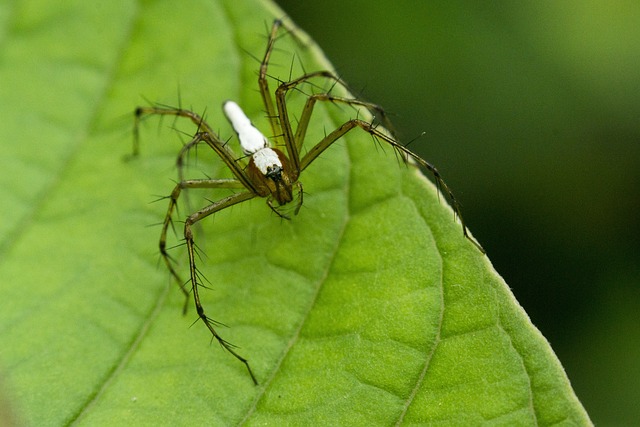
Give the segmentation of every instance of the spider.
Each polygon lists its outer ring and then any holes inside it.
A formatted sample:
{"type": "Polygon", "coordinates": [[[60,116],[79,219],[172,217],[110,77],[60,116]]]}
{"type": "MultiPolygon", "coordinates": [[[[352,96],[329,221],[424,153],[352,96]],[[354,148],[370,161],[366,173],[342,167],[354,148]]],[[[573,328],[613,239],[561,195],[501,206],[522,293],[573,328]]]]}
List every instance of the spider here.
{"type": "Polygon", "coordinates": [[[368,133],[376,140],[389,144],[406,163],[412,160],[432,175],[439,190],[447,195],[455,214],[460,220],[464,236],[484,254],[482,247],[469,235],[461,215],[459,203],[435,167],[405,147],[371,121],[354,118],[347,121],[324,137],[302,156],[301,151],[314,107],[319,102],[341,104],[356,108],[364,108],[383,117],[385,112],[378,105],[352,98],[331,95],[330,91],[308,94],[294,133],[287,104],[287,95],[292,91],[302,92],[301,86],[307,84],[316,88],[311,79],[325,79],[331,83],[331,89],[337,84],[348,89],[345,83],[331,71],[314,71],[288,81],[277,80],[278,85],[272,98],[268,81],[268,66],[280,28],[283,24],[282,20],[275,20],[270,31],[265,53],[260,64],[258,81],[259,89],[276,144],[272,144],[251,122],[240,107],[234,101],[224,101],[223,112],[237,135],[244,157],[238,158],[201,115],[187,109],[175,108],[156,104],[135,109],[134,140],[134,156],[139,152],[139,123],[145,116],[156,115],[186,118],[198,127],[190,141],[182,147],[178,156],[179,180],[170,195],[168,208],[163,221],[159,242],[161,257],[185,296],[184,313],[191,293],[198,317],[223,348],[244,364],[254,384],[258,382],[247,359],[240,355],[233,345],[220,336],[216,328],[221,325],[206,314],[200,299],[201,277],[196,265],[196,250],[193,228],[196,223],[217,212],[256,197],[266,198],[266,203],[273,212],[284,219],[290,219],[279,208],[296,200],[294,214],[298,214],[303,202],[303,187],[299,177],[323,152],[347,133],[356,128],[368,133]],[[167,250],[167,230],[173,225],[172,218],[182,191],[188,189],[226,189],[239,190],[187,216],[184,222],[184,237],[189,263],[189,279],[186,283],[181,279],[167,250]],[[234,178],[228,179],[183,179],[182,169],[183,159],[191,149],[202,143],[208,145],[228,167],[234,178]],[[276,147],[284,146],[284,150],[276,147]]]}

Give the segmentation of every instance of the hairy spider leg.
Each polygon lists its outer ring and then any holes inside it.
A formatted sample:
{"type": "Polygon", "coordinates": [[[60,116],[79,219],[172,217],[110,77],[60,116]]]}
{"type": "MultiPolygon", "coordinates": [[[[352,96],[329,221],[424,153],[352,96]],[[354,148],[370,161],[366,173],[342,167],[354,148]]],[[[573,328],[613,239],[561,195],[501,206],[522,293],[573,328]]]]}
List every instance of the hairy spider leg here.
{"type": "Polygon", "coordinates": [[[282,114],[280,107],[275,108],[268,83],[268,68],[269,62],[274,46],[279,28],[283,25],[282,20],[275,20],[272,27],[268,40],[265,54],[261,63],[258,81],[262,98],[272,129],[275,138],[283,138],[289,161],[291,165],[290,172],[293,181],[297,181],[300,173],[300,157],[298,147],[296,146],[294,136],[287,116],[282,114]]]}
{"type": "MultiPolygon", "coordinates": [[[[184,233],[187,249],[194,302],[199,319],[201,319],[221,346],[230,353],[237,359],[244,364],[255,385],[259,384],[247,360],[235,351],[234,346],[219,335],[214,327],[216,323],[213,319],[207,316],[200,300],[199,291],[199,287],[203,286],[198,279],[199,275],[195,261],[195,246],[192,229],[192,225],[214,213],[231,206],[248,200],[253,198],[257,195],[249,192],[239,192],[217,201],[192,214],[185,220],[184,233]]],[[[199,180],[197,181],[186,181],[187,186],[183,187],[181,182],[176,188],[177,194],[183,188],[220,188],[220,180],[199,180]]],[[[175,200],[172,193],[172,204],[175,204],[175,200]]]]}
{"type": "MultiPolygon", "coordinates": [[[[237,359],[244,364],[254,384],[259,384],[247,360],[234,350],[234,346],[219,335],[214,326],[216,322],[205,313],[199,294],[199,287],[203,285],[199,279],[199,273],[196,265],[195,256],[196,250],[192,227],[206,217],[226,208],[251,199],[258,195],[245,191],[228,196],[209,205],[192,214],[185,220],[184,231],[184,236],[188,254],[191,288],[198,317],[203,322],[220,345],[237,359]]],[[[196,180],[185,180],[178,183],[174,188],[170,196],[170,200],[163,224],[159,243],[160,251],[166,266],[184,293],[188,297],[188,292],[184,286],[185,282],[182,280],[172,264],[172,260],[166,249],[167,231],[172,222],[172,217],[181,193],[183,189],[214,189],[227,188],[232,189],[243,188],[242,182],[234,179],[200,179],[196,180]]],[[[182,313],[186,313],[186,301],[182,313]]]]}
{"type": "MultiPolygon", "coordinates": [[[[190,280],[194,303],[198,315],[220,345],[245,365],[253,382],[257,385],[257,380],[247,360],[236,352],[231,344],[220,336],[214,327],[216,323],[213,319],[207,316],[202,305],[199,294],[199,287],[204,285],[200,282],[195,259],[195,244],[192,227],[201,220],[216,212],[231,206],[255,198],[257,194],[246,191],[228,196],[209,205],[192,214],[185,220],[184,235],[189,261],[190,280]]],[[[163,224],[159,245],[161,254],[169,271],[185,293],[183,281],[175,270],[166,249],[167,231],[172,222],[172,217],[181,193],[183,189],[218,189],[222,188],[235,189],[244,188],[243,183],[235,179],[199,179],[195,180],[183,180],[175,186],[170,196],[170,200],[163,224]]],[[[195,138],[181,150],[181,153],[202,141],[206,141],[207,134],[198,134],[199,138],[195,138]]],[[[186,305],[182,311],[186,311],[186,305]]]]}
{"type": "Polygon", "coordinates": [[[268,66],[275,42],[277,38],[277,33],[279,28],[282,24],[282,20],[275,20],[272,27],[268,38],[267,45],[263,59],[260,65],[258,81],[260,92],[272,130],[274,137],[282,135],[282,131],[280,125],[280,121],[277,115],[276,109],[274,107],[267,79],[267,74],[268,66]]]}
{"type": "MultiPolygon", "coordinates": [[[[159,243],[159,248],[162,258],[170,273],[174,278],[182,291],[186,295],[185,303],[183,307],[183,314],[186,314],[189,293],[185,287],[186,283],[180,276],[174,268],[173,261],[167,250],[166,241],[167,243],[167,232],[169,227],[173,225],[173,213],[177,206],[178,199],[183,189],[206,189],[225,188],[232,189],[243,188],[242,184],[238,181],[234,179],[202,179],[198,180],[184,180],[179,182],[174,188],[169,198],[170,199],[168,208],[164,218],[159,243]]],[[[195,282],[191,282],[192,288],[195,286],[195,282]]]]}
{"type": "Polygon", "coordinates": [[[316,145],[300,160],[300,153],[315,104],[319,101],[337,102],[352,106],[365,107],[373,114],[377,113],[381,115],[381,121],[385,126],[390,124],[383,109],[378,105],[351,98],[334,96],[327,92],[309,95],[302,112],[295,135],[292,133],[286,102],[286,96],[289,91],[304,83],[309,83],[312,78],[325,78],[333,81],[349,91],[347,85],[331,71],[319,71],[308,73],[296,79],[286,82],[281,82],[275,92],[277,113],[275,113],[270,93],[268,88],[267,73],[268,64],[282,20],[275,20],[270,33],[264,58],[261,64],[259,82],[261,93],[275,134],[280,134],[275,130],[281,130],[293,167],[292,173],[300,174],[315,159],[334,142],[352,129],[358,127],[369,133],[377,140],[381,140],[392,146],[397,153],[406,161],[410,158],[432,174],[435,180],[438,190],[446,193],[455,214],[460,220],[463,231],[463,235],[483,253],[485,252],[478,242],[470,236],[462,215],[459,203],[435,166],[425,160],[388,135],[379,131],[373,123],[357,119],[351,119],[332,132],[316,145]]]}
{"type": "Polygon", "coordinates": [[[446,193],[452,206],[454,212],[460,220],[463,231],[463,235],[479,250],[483,253],[486,253],[481,246],[468,232],[461,211],[459,203],[452,192],[435,167],[387,135],[376,128],[372,123],[358,119],[351,119],[332,132],[310,149],[302,160],[301,165],[302,170],[306,169],[314,160],[332,144],[354,128],[360,128],[371,135],[376,139],[382,140],[392,146],[401,156],[406,161],[410,158],[430,172],[436,181],[436,185],[440,191],[446,193]]]}
{"type": "MultiPolygon", "coordinates": [[[[464,221],[459,203],[435,166],[425,160],[388,135],[380,131],[373,123],[357,119],[351,119],[332,132],[310,149],[300,162],[300,173],[306,169],[314,160],[332,144],[354,128],[358,127],[372,135],[377,140],[381,140],[389,144],[401,157],[405,162],[411,158],[430,173],[434,177],[438,190],[444,192],[448,197],[455,215],[460,219],[464,237],[466,238],[483,253],[486,253],[479,243],[471,237],[464,221]]],[[[314,107],[317,101],[340,103],[357,107],[364,107],[373,113],[378,112],[384,116],[384,110],[378,105],[355,99],[335,96],[328,93],[309,94],[298,123],[294,145],[298,148],[302,147],[314,107]]],[[[313,78],[322,77],[332,80],[348,89],[337,76],[328,71],[319,71],[306,74],[289,82],[281,83],[276,90],[276,104],[282,121],[289,126],[289,117],[286,104],[286,94],[301,84],[306,83],[313,78]]]]}
{"type": "Polygon", "coordinates": [[[219,335],[214,327],[216,322],[206,315],[199,296],[199,287],[203,286],[199,280],[199,276],[195,260],[195,246],[192,227],[204,218],[218,211],[253,198],[259,195],[258,191],[244,171],[235,161],[233,154],[225,146],[204,120],[197,114],[187,110],[167,107],[139,107],[135,113],[136,118],[134,134],[134,155],[138,155],[138,126],[142,116],[154,114],[187,117],[201,129],[207,130],[197,132],[191,141],[182,147],[178,156],[177,164],[182,164],[183,158],[190,149],[203,142],[210,146],[216,152],[239,179],[211,179],[181,180],[174,188],[169,197],[169,205],[163,222],[159,245],[161,255],[166,266],[186,297],[182,313],[186,313],[189,294],[184,282],[174,267],[172,259],[168,253],[166,245],[168,228],[173,224],[172,217],[183,189],[246,189],[250,191],[239,192],[215,202],[190,215],[185,221],[184,235],[189,261],[191,289],[198,316],[205,324],[220,345],[245,365],[254,383],[258,384],[255,376],[247,360],[236,352],[231,344],[225,340],[219,335]]]}
{"type": "Polygon", "coordinates": [[[236,159],[235,155],[217,135],[200,115],[189,110],[178,108],[155,106],[139,107],[135,110],[134,145],[134,155],[137,155],[139,151],[139,124],[144,116],[153,115],[165,115],[188,118],[198,127],[198,131],[193,138],[183,149],[179,155],[179,158],[191,148],[200,143],[204,142],[212,148],[229,168],[235,177],[248,189],[256,194],[258,194],[256,189],[244,170],[247,166],[245,161],[241,159],[236,159]]]}

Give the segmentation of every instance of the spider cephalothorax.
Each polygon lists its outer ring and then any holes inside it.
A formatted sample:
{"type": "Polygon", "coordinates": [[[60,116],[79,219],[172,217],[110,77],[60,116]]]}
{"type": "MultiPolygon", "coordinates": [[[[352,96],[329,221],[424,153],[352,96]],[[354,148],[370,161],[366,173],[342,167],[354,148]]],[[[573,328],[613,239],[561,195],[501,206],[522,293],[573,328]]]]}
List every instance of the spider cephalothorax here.
{"type": "Polygon", "coordinates": [[[267,138],[256,128],[238,105],[232,101],[226,101],[223,105],[223,111],[237,134],[243,153],[250,157],[247,172],[248,177],[254,184],[257,195],[264,197],[269,197],[268,202],[270,207],[279,215],[285,217],[273,207],[271,200],[275,199],[279,206],[285,205],[293,200],[293,185],[297,183],[298,174],[294,174],[290,166],[289,161],[285,154],[277,148],[272,148],[267,138]]]}
{"type": "Polygon", "coordinates": [[[359,128],[380,142],[388,144],[406,161],[410,159],[432,174],[439,189],[447,195],[455,213],[461,219],[463,235],[482,251],[480,245],[469,236],[460,212],[459,204],[435,167],[403,146],[387,133],[371,122],[355,118],[349,120],[325,136],[302,155],[301,151],[314,107],[319,102],[327,102],[365,109],[384,117],[384,112],[379,106],[353,98],[336,96],[327,91],[322,91],[308,95],[294,133],[287,107],[286,95],[291,91],[300,91],[301,86],[307,84],[317,89],[317,85],[310,83],[315,79],[325,79],[331,83],[331,88],[337,85],[347,88],[336,75],[329,71],[319,71],[308,73],[287,82],[279,81],[273,98],[269,89],[267,69],[278,31],[283,22],[276,19],[271,30],[265,54],[261,63],[258,81],[261,95],[273,135],[281,139],[284,150],[271,146],[267,138],[256,128],[238,105],[232,101],[225,101],[222,109],[237,135],[245,158],[237,158],[213,129],[200,115],[190,110],[160,106],[140,107],[135,110],[135,126],[134,155],[138,152],[138,124],[145,115],[165,115],[187,118],[197,126],[197,130],[190,141],[179,151],[178,166],[182,165],[184,156],[195,146],[203,143],[213,149],[235,177],[230,179],[183,179],[180,168],[180,181],[172,191],[168,209],[163,222],[159,245],[163,260],[185,295],[189,298],[191,291],[198,316],[221,345],[245,365],[253,381],[257,384],[256,378],[247,360],[236,352],[233,346],[218,334],[215,321],[206,315],[200,299],[201,281],[196,265],[195,246],[192,228],[194,224],[214,213],[256,197],[266,198],[268,206],[281,217],[289,219],[277,209],[299,197],[293,214],[297,214],[302,204],[303,189],[299,179],[300,175],[317,157],[349,131],[359,128]],[[182,189],[212,189],[223,188],[240,190],[189,215],[184,222],[184,237],[189,260],[189,279],[190,289],[186,289],[166,249],[167,232],[172,223],[172,217],[182,189]]]}

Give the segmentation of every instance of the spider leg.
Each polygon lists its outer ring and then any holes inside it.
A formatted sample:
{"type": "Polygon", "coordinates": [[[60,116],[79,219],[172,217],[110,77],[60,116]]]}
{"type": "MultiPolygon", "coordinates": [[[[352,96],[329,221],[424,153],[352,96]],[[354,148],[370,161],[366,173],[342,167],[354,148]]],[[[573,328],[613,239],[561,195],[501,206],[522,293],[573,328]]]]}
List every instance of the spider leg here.
{"type": "Polygon", "coordinates": [[[270,195],[267,199],[267,204],[271,210],[281,218],[284,219],[288,220],[292,219],[289,216],[282,213],[278,210],[278,206],[274,205],[273,200],[273,199],[270,195]]]}
{"type": "Polygon", "coordinates": [[[159,106],[152,106],[148,107],[138,107],[135,111],[134,144],[133,153],[135,157],[139,152],[139,124],[144,116],[153,115],[166,115],[189,118],[199,128],[190,142],[184,146],[179,155],[178,159],[181,159],[188,150],[199,143],[204,142],[212,148],[229,168],[237,180],[241,181],[246,188],[253,192],[257,191],[253,184],[244,171],[246,165],[243,160],[238,160],[234,154],[211,128],[202,116],[189,110],[178,108],[159,106]]]}
{"type": "Polygon", "coordinates": [[[159,243],[159,249],[164,262],[170,273],[174,278],[185,296],[185,303],[183,307],[183,313],[186,313],[189,293],[185,287],[185,283],[175,269],[172,259],[167,250],[167,232],[169,227],[173,225],[173,213],[176,208],[178,200],[183,189],[190,189],[237,188],[243,188],[241,182],[230,179],[223,179],[213,180],[203,179],[201,180],[185,180],[178,183],[174,188],[169,198],[169,205],[163,223],[159,243]]]}
{"type": "Polygon", "coordinates": [[[291,166],[292,180],[298,180],[300,169],[300,155],[299,155],[301,143],[295,143],[299,140],[294,136],[287,111],[285,99],[286,92],[290,89],[295,87],[300,83],[305,82],[314,77],[323,77],[339,81],[335,75],[327,71],[320,71],[307,74],[301,78],[296,79],[288,83],[281,83],[276,91],[275,96],[276,105],[274,106],[272,97],[269,89],[267,77],[267,71],[269,62],[277,36],[278,30],[283,24],[281,20],[275,20],[270,33],[265,54],[260,66],[259,82],[260,90],[265,108],[271,124],[273,135],[277,137],[282,136],[291,166]],[[288,85],[285,89],[281,87],[288,85]]]}
{"type": "Polygon", "coordinates": [[[280,84],[276,90],[276,103],[280,117],[286,118],[282,120],[283,134],[289,155],[293,165],[299,171],[300,165],[299,158],[313,110],[317,101],[329,101],[333,103],[341,103],[354,108],[363,107],[376,117],[388,130],[393,128],[383,108],[376,104],[356,99],[332,95],[330,92],[334,86],[338,85],[349,91],[348,86],[332,72],[324,70],[308,73],[298,78],[280,84]],[[308,84],[315,86],[311,79],[323,78],[333,82],[332,87],[322,92],[308,95],[307,100],[304,106],[294,136],[289,123],[286,98],[290,90],[300,90],[299,85],[308,84]]]}
{"type": "Polygon", "coordinates": [[[170,201],[163,223],[159,243],[159,247],[162,258],[170,273],[177,282],[186,298],[183,310],[186,314],[189,292],[186,283],[190,282],[194,303],[199,319],[203,321],[219,344],[245,365],[253,381],[257,386],[257,380],[250,367],[248,361],[237,353],[233,345],[222,338],[215,329],[217,322],[206,315],[200,299],[199,288],[204,285],[199,281],[201,277],[196,266],[196,246],[194,240],[192,227],[205,217],[231,206],[256,197],[258,193],[253,183],[244,171],[247,163],[243,160],[236,160],[234,155],[201,116],[191,111],[178,108],[158,106],[138,107],[135,111],[134,141],[133,154],[137,155],[139,151],[139,125],[144,116],[153,115],[183,117],[188,119],[199,128],[191,140],[183,146],[178,155],[176,162],[178,167],[180,180],[169,197],[170,201]],[[249,191],[236,193],[215,202],[201,209],[186,218],[184,228],[184,237],[189,259],[189,279],[185,283],[180,277],[167,250],[167,235],[169,227],[173,225],[173,216],[183,189],[216,189],[218,188],[237,189],[244,189],[249,191]],[[183,180],[183,171],[185,159],[190,150],[201,143],[205,143],[214,150],[233,173],[236,179],[201,179],[183,180]]]}
{"type": "Polygon", "coordinates": [[[139,127],[141,122],[145,116],[156,115],[162,116],[166,115],[178,117],[184,117],[190,119],[198,128],[200,130],[205,129],[203,130],[215,135],[215,133],[206,122],[202,116],[194,112],[180,108],[156,105],[144,107],[137,107],[134,112],[135,119],[134,124],[133,156],[139,155],[139,127]]]}
{"type": "Polygon", "coordinates": [[[265,54],[260,66],[259,77],[258,81],[261,95],[272,130],[274,137],[283,134],[280,126],[280,121],[275,108],[274,107],[267,79],[267,72],[269,62],[277,36],[278,30],[282,24],[282,20],[275,20],[272,27],[269,35],[265,54]]]}
{"type": "MultiPolygon", "coordinates": [[[[352,119],[328,135],[308,152],[300,162],[299,174],[335,141],[354,128],[359,127],[370,134],[376,139],[384,141],[393,147],[406,162],[410,157],[422,167],[430,172],[435,179],[438,190],[447,194],[455,214],[460,219],[464,236],[484,254],[485,250],[469,234],[461,212],[460,204],[440,174],[437,168],[398,142],[389,135],[380,131],[373,123],[357,119],[352,119]]],[[[317,101],[325,101],[357,107],[363,107],[373,114],[380,114],[382,124],[389,126],[390,124],[382,107],[365,101],[337,96],[326,92],[309,95],[300,117],[294,138],[295,146],[294,155],[290,154],[292,158],[297,158],[304,141],[313,110],[317,101]]],[[[301,84],[306,83],[311,79],[320,77],[331,80],[348,90],[347,86],[334,74],[329,71],[319,71],[309,73],[289,82],[282,83],[276,90],[276,102],[281,117],[288,117],[286,102],[286,94],[291,90],[295,89],[301,84]]],[[[284,120],[284,130],[285,140],[291,139],[291,132],[288,120],[284,120]]]]}
{"type": "MultiPolygon", "coordinates": [[[[176,167],[178,171],[178,182],[182,182],[185,181],[185,176],[184,172],[186,165],[185,158],[188,156],[189,152],[199,144],[205,142],[201,139],[194,139],[183,145],[183,146],[180,150],[178,155],[176,159],[176,167]]],[[[185,192],[182,196],[188,213],[193,211],[192,206],[190,199],[189,193],[185,192]]]]}
{"type": "Polygon", "coordinates": [[[378,105],[357,99],[334,96],[328,93],[314,94],[309,96],[306,102],[299,120],[295,136],[297,145],[300,150],[304,141],[312,113],[317,101],[325,101],[333,103],[341,103],[355,108],[362,107],[366,109],[372,114],[379,113],[375,117],[377,122],[379,120],[388,131],[390,123],[387,119],[386,114],[382,108],[378,105]]]}
{"type": "MultiPolygon", "coordinates": [[[[290,216],[282,213],[279,209],[280,206],[276,206],[273,202],[274,198],[270,195],[267,199],[267,204],[272,211],[276,214],[283,219],[290,220],[290,216]]],[[[297,181],[295,185],[298,189],[298,200],[295,207],[294,211],[294,215],[297,215],[303,203],[303,186],[301,182],[297,181]]]]}
{"type": "Polygon", "coordinates": [[[303,204],[303,198],[304,192],[302,183],[299,180],[297,183],[299,198],[297,205],[295,209],[294,214],[297,215],[303,204]]]}
{"type": "Polygon", "coordinates": [[[459,218],[463,229],[464,236],[483,253],[485,252],[478,242],[469,235],[461,211],[459,203],[435,166],[426,161],[386,134],[379,130],[372,123],[358,119],[353,119],[346,122],[322,139],[320,142],[310,149],[301,161],[301,172],[305,169],[323,152],[332,144],[354,128],[360,128],[374,137],[375,139],[383,141],[392,146],[405,162],[411,158],[422,167],[431,173],[435,180],[439,190],[446,194],[454,211],[455,215],[459,218]]]}
{"type": "MultiPolygon", "coordinates": [[[[248,192],[237,193],[215,202],[191,215],[186,219],[184,227],[184,235],[188,253],[190,268],[190,277],[195,307],[199,317],[210,331],[213,337],[218,341],[220,345],[245,365],[254,383],[258,384],[255,376],[251,369],[247,359],[241,356],[234,350],[234,346],[225,340],[219,335],[214,327],[216,323],[213,319],[207,316],[202,305],[199,294],[199,287],[203,286],[199,281],[199,276],[195,262],[195,244],[192,230],[192,226],[204,218],[216,212],[231,206],[248,200],[256,196],[255,194],[248,192]]],[[[219,188],[220,180],[203,180],[199,181],[187,181],[189,184],[189,188],[219,188]]],[[[183,186],[179,185],[176,187],[178,193],[183,186]]]]}
{"type": "MultiPolygon", "coordinates": [[[[339,80],[333,74],[328,71],[318,71],[306,75],[290,82],[286,82],[279,85],[275,92],[276,104],[282,127],[282,134],[290,162],[291,162],[294,179],[297,179],[301,171],[300,158],[300,153],[301,143],[297,136],[298,131],[294,136],[291,126],[287,109],[286,96],[287,92],[298,85],[314,77],[324,77],[339,80]]],[[[302,126],[303,133],[306,133],[309,117],[302,119],[303,123],[298,125],[298,129],[302,126]]]]}

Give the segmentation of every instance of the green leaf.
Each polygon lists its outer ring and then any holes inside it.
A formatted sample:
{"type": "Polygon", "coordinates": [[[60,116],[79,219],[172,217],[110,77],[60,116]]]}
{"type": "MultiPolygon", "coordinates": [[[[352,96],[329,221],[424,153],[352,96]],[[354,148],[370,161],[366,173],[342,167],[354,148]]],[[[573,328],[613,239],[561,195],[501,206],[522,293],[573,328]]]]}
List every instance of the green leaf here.
{"type": "MultiPolygon", "coordinates": [[[[146,99],[207,112],[207,120],[225,136],[233,135],[218,108],[225,99],[237,99],[260,128],[267,129],[256,81],[257,61],[265,49],[265,36],[273,19],[284,13],[265,1],[117,1],[99,4],[77,1],[60,2],[14,1],[0,6],[0,107],[1,181],[0,268],[0,386],[17,421],[32,425],[114,425],[224,425],[241,423],[278,425],[501,424],[505,425],[590,424],[551,348],[528,319],[486,257],[465,239],[446,202],[415,168],[399,165],[391,150],[375,145],[369,136],[354,131],[323,154],[300,178],[305,186],[305,205],[293,221],[281,221],[259,198],[218,213],[195,231],[203,256],[198,266],[211,282],[203,302],[209,315],[228,326],[219,330],[250,361],[261,385],[254,387],[243,365],[215,344],[190,307],[187,316],[180,315],[184,299],[157,256],[158,226],[166,211],[165,201],[149,203],[174,188],[176,150],[189,138],[170,129],[195,130],[186,123],[150,118],[142,126],[142,156],[124,161],[131,148],[132,111],[146,99]]],[[[331,68],[300,29],[281,38],[269,74],[286,81],[291,71],[331,68]]],[[[347,109],[318,107],[307,140],[307,148],[353,113],[347,109]]],[[[198,165],[189,172],[225,177],[223,167],[207,150],[198,150],[198,165]]],[[[190,205],[199,207],[227,193],[190,193],[190,205]]],[[[171,250],[186,278],[184,247],[171,250]]],[[[290,101],[300,106],[301,94],[290,101]]]]}

